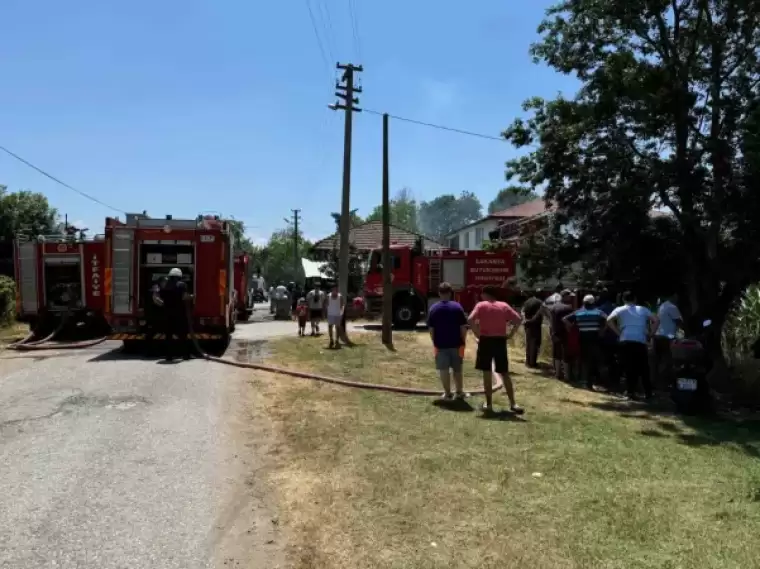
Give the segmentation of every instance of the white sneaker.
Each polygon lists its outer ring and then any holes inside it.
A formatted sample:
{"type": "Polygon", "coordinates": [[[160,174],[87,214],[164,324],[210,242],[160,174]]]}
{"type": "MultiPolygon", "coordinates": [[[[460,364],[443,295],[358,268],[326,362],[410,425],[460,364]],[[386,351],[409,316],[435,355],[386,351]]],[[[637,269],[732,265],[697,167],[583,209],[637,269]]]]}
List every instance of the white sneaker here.
{"type": "Polygon", "coordinates": [[[455,394],[455,399],[458,400],[464,400],[471,397],[471,394],[467,392],[460,392],[455,394]]]}
{"type": "Polygon", "coordinates": [[[440,400],[445,401],[451,401],[455,398],[454,397],[451,393],[445,393],[445,392],[441,395],[440,400]]]}

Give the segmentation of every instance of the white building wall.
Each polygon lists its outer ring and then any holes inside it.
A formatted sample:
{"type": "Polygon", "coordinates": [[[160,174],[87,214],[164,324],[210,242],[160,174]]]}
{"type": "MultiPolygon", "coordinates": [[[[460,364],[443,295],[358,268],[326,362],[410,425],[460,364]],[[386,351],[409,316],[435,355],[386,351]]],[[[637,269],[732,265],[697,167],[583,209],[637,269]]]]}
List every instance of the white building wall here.
{"type": "Polygon", "coordinates": [[[482,250],[482,242],[488,240],[488,234],[498,226],[498,219],[486,219],[475,224],[451,234],[447,236],[445,245],[452,247],[452,240],[458,238],[458,245],[456,248],[460,250],[482,250]]]}

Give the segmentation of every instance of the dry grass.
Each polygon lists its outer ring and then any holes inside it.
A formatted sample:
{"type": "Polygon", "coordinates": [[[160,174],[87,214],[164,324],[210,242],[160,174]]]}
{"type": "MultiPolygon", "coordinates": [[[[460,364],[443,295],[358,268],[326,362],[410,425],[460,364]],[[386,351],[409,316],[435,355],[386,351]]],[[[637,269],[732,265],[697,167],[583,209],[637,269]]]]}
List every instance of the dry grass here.
{"type": "Polygon", "coordinates": [[[29,325],[15,322],[7,326],[0,327],[0,345],[14,342],[24,338],[29,332],[29,325]]]}
{"type": "MultiPolygon", "coordinates": [[[[760,524],[760,429],[752,425],[690,423],[606,396],[575,389],[527,370],[518,351],[512,352],[518,398],[528,410],[524,420],[485,420],[473,412],[452,412],[432,405],[429,399],[347,389],[295,379],[267,377],[253,384],[264,393],[255,410],[269,416],[277,427],[278,468],[274,477],[282,512],[281,522],[289,533],[294,568],[444,568],[455,567],[563,569],[578,568],[744,568],[757,566],[760,524]]],[[[325,338],[284,339],[273,344],[273,362],[362,380],[433,387],[437,385],[426,335],[395,334],[397,353],[380,346],[378,335],[353,335],[358,346],[337,352],[325,350],[325,338]]],[[[468,370],[467,382],[474,387],[478,378],[468,370]]]]}

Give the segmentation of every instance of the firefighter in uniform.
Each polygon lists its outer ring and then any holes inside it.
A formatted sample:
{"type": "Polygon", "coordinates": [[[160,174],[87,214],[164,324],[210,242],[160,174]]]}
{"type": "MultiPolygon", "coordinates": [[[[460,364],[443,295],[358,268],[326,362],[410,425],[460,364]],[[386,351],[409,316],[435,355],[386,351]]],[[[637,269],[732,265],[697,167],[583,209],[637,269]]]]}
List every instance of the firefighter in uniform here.
{"type": "Polygon", "coordinates": [[[181,268],[172,268],[169,273],[169,278],[161,293],[164,309],[164,319],[167,344],[167,360],[172,361],[177,354],[177,346],[183,359],[190,359],[190,350],[188,342],[188,330],[187,303],[192,297],[187,291],[187,285],[183,282],[181,268]],[[174,339],[175,335],[177,339],[176,344],[174,339]]]}

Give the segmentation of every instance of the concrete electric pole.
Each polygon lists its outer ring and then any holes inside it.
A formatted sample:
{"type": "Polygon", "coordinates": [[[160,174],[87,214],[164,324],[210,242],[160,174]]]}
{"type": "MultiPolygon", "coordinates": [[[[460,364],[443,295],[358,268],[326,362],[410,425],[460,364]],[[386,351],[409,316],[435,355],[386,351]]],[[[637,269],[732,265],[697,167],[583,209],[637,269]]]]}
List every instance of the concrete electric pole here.
{"type": "Polygon", "coordinates": [[[342,196],[340,221],[339,258],[338,274],[339,280],[339,290],[344,299],[348,299],[349,263],[350,206],[351,160],[352,134],[352,122],[353,112],[362,112],[357,106],[360,100],[354,95],[362,92],[362,88],[355,85],[356,73],[363,72],[363,67],[350,64],[342,64],[338,63],[336,68],[343,71],[342,81],[336,84],[336,96],[344,101],[344,103],[337,102],[329,107],[334,110],[345,110],[344,154],[342,196]]]}
{"type": "Polygon", "coordinates": [[[389,347],[393,346],[392,331],[392,272],[390,249],[390,215],[389,182],[389,117],[387,113],[383,115],[383,158],[382,197],[382,221],[383,225],[382,236],[383,295],[382,340],[383,344],[389,347]]]}
{"type": "Polygon", "coordinates": [[[292,209],[293,215],[292,220],[286,219],[284,220],[288,223],[293,223],[294,229],[293,239],[294,243],[294,273],[293,277],[295,282],[298,276],[299,260],[299,223],[300,209],[292,209]]]}

